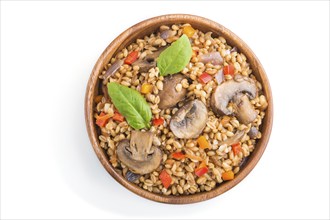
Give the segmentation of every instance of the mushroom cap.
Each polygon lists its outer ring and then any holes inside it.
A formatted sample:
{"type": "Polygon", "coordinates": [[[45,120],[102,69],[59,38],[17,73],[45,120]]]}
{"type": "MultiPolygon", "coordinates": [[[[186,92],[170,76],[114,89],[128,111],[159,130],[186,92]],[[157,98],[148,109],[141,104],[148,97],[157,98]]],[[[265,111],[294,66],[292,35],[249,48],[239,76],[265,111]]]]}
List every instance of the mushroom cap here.
{"type": "Polygon", "coordinates": [[[176,74],[165,77],[163,84],[163,90],[160,90],[159,93],[160,103],[159,101],[158,107],[161,109],[166,109],[174,106],[180,101],[184,99],[187,92],[187,89],[183,88],[179,93],[176,89],[176,85],[186,78],[184,75],[180,74],[176,74]]]}
{"type": "Polygon", "coordinates": [[[162,151],[158,148],[152,147],[152,143],[153,133],[149,132],[132,131],[131,136],[131,141],[124,139],[120,141],[117,147],[117,155],[119,160],[124,164],[133,172],[139,174],[146,174],[151,172],[156,169],[160,165],[162,158],[162,151]]]}
{"type": "Polygon", "coordinates": [[[174,135],[179,138],[197,138],[203,130],[206,125],[208,117],[207,109],[203,102],[199,100],[195,99],[195,100],[190,101],[180,108],[172,117],[170,123],[170,128],[174,135]]]}
{"type": "Polygon", "coordinates": [[[212,95],[210,103],[212,108],[213,112],[219,115],[230,115],[234,112],[227,108],[228,104],[237,94],[245,92],[251,97],[249,98],[255,98],[257,95],[257,88],[253,80],[247,77],[244,77],[240,75],[235,75],[234,79],[229,81],[223,82],[221,85],[217,86],[217,87],[212,95]]]}
{"type": "Polygon", "coordinates": [[[234,96],[233,101],[234,103],[235,115],[240,122],[247,125],[248,124],[254,121],[257,117],[258,113],[254,108],[252,104],[250,103],[249,99],[246,94],[239,93],[238,95],[234,96]]]}

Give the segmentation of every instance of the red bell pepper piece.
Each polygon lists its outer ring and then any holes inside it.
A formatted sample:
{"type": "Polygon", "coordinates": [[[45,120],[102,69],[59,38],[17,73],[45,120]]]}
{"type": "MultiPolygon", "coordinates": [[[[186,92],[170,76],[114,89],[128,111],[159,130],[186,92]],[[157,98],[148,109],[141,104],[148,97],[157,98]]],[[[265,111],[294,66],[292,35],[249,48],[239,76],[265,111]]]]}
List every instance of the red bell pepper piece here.
{"type": "Polygon", "coordinates": [[[128,55],[124,61],[125,64],[129,64],[130,65],[136,61],[138,57],[138,51],[133,51],[129,54],[128,55]]]}
{"type": "Polygon", "coordinates": [[[108,122],[110,118],[110,115],[108,114],[103,113],[105,112],[101,112],[99,116],[97,116],[96,120],[96,124],[100,127],[105,127],[105,126],[108,122]]]}
{"type": "Polygon", "coordinates": [[[167,170],[162,170],[162,171],[159,176],[160,179],[164,187],[165,188],[167,189],[171,184],[172,180],[171,176],[165,171],[167,170]]]}
{"type": "Polygon", "coordinates": [[[199,177],[203,176],[204,174],[208,172],[208,168],[205,163],[206,162],[202,162],[199,166],[199,167],[195,169],[195,174],[199,177]]]}
{"type": "Polygon", "coordinates": [[[153,119],[153,125],[156,126],[163,125],[164,123],[164,119],[163,118],[159,118],[157,119],[153,119]]]}
{"type": "Polygon", "coordinates": [[[176,159],[180,160],[186,158],[186,156],[181,152],[174,152],[173,154],[172,152],[172,156],[175,160],[176,159]]]}
{"type": "Polygon", "coordinates": [[[203,72],[205,73],[202,73],[199,77],[199,81],[204,84],[205,84],[210,81],[212,80],[212,76],[207,73],[203,72]]]}
{"type": "Polygon", "coordinates": [[[223,69],[223,74],[225,75],[229,75],[234,76],[235,69],[233,65],[226,65],[228,66],[224,66],[223,69]]]}
{"type": "Polygon", "coordinates": [[[118,121],[119,122],[123,122],[125,118],[124,118],[123,114],[122,116],[119,112],[114,112],[113,119],[114,120],[118,121]]]}
{"type": "Polygon", "coordinates": [[[239,143],[237,143],[232,145],[231,144],[234,155],[236,155],[240,152],[242,152],[241,144],[239,143]]]}

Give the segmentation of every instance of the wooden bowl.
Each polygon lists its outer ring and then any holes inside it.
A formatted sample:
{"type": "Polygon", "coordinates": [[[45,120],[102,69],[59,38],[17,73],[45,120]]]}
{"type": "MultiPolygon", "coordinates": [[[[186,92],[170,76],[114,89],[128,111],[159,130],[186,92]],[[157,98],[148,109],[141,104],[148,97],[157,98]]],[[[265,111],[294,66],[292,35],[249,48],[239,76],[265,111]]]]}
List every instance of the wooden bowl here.
{"type": "Polygon", "coordinates": [[[270,86],[265,72],[261,64],[258,59],[252,51],[242,40],[229,30],[223,26],[215,22],[205,18],[193,15],[179,14],[171,14],[152,18],[141,22],[133,26],[122,33],[109,45],[101,55],[94,67],[88,82],[85,99],[85,117],[88,134],[94,150],[100,161],[109,174],[125,187],[131,191],[139,195],[148,199],[163,203],[180,204],[194,203],[206,200],[222,194],[236,185],[250,173],[261,157],[265,149],[269,139],[272,127],[273,111],[273,106],[270,86]],[[113,55],[127,46],[138,38],[148,35],[157,30],[162,25],[170,25],[176,23],[189,23],[194,27],[204,32],[212,32],[216,35],[221,35],[226,39],[229,45],[237,47],[239,51],[245,54],[252,70],[258,81],[262,83],[264,92],[269,104],[266,110],[262,125],[260,129],[263,135],[261,139],[257,142],[255,149],[251,154],[243,167],[233,180],[224,182],[214,189],[208,192],[197,193],[193,195],[167,196],[153,193],[145,190],[134,184],[129,182],[120,174],[116,172],[109,161],[107,154],[100,146],[96,127],[93,116],[94,97],[98,94],[98,89],[100,81],[98,77],[113,55]]]}

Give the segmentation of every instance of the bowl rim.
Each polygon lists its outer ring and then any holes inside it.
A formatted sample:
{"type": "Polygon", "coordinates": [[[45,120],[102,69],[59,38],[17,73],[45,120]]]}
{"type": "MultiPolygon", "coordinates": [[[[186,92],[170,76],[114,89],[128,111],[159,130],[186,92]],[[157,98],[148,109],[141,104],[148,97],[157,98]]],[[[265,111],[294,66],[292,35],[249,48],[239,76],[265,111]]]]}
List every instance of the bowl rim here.
{"type": "MultiPolygon", "coordinates": [[[[195,15],[187,14],[167,14],[150,18],[140,22],[132,26],[124,31],[109,44],[98,59],[89,78],[86,90],[85,99],[85,119],[88,135],[93,148],[99,160],[108,173],[120,184],[132,192],[143,197],[157,202],[173,204],[186,204],[204,201],[218,196],[232,188],[240,182],[249,174],[259,161],[266,147],[269,140],[272,128],[273,118],[273,103],[271,90],[267,76],[264,69],[257,57],[244,41],[222,25],[209,19],[195,15]],[[252,156],[242,170],[240,170],[233,180],[224,182],[210,191],[193,194],[191,195],[167,196],[150,192],[141,188],[133,183],[128,182],[121,174],[117,173],[110,163],[105,152],[100,146],[93,116],[94,97],[99,78],[97,77],[101,74],[104,67],[110,59],[112,55],[119,51],[119,47],[126,47],[130,43],[126,40],[134,33],[145,29],[151,26],[162,25],[164,22],[169,24],[180,23],[193,23],[195,22],[212,30],[216,30],[217,36],[221,33],[224,37],[232,46],[236,46],[247,58],[253,71],[258,71],[258,81],[262,82],[264,95],[267,97],[268,107],[262,124],[263,130],[263,134],[262,138],[258,140],[256,147],[249,158],[252,156]]],[[[153,26],[152,30],[157,30],[153,26]]]]}

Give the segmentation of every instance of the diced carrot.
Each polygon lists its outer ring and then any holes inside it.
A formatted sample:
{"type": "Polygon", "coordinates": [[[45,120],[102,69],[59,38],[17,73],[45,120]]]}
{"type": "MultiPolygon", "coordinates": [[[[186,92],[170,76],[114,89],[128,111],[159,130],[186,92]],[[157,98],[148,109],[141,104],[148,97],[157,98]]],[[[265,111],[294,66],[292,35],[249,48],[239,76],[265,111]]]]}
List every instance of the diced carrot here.
{"type": "Polygon", "coordinates": [[[225,180],[230,180],[234,179],[234,175],[233,171],[229,171],[222,173],[222,179],[225,180]]]}
{"type": "Polygon", "coordinates": [[[111,114],[106,114],[103,112],[100,113],[100,114],[96,116],[96,119],[102,119],[100,120],[105,119],[112,117],[109,115],[111,114]]]}
{"type": "Polygon", "coordinates": [[[104,127],[108,122],[111,116],[109,115],[111,114],[106,114],[103,112],[101,112],[99,116],[96,117],[96,124],[100,127],[104,127]]]}
{"type": "Polygon", "coordinates": [[[196,31],[195,29],[190,26],[185,26],[183,29],[183,34],[186,34],[188,38],[189,37],[192,37],[196,31]]]}
{"type": "Polygon", "coordinates": [[[199,177],[203,176],[204,174],[208,172],[208,168],[204,161],[195,169],[195,174],[199,177]]]}
{"type": "Polygon", "coordinates": [[[232,150],[234,154],[235,155],[236,155],[240,152],[242,152],[241,144],[239,143],[235,143],[237,144],[230,145],[232,146],[232,150]]]}
{"type": "Polygon", "coordinates": [[[125,118],[123,118],[125,117],[118,112],[115,112],[112,118],[114,118],[112,119],[119,122],[123,122],[125,118]]]}
{"type": "Polygon", "coordinates": [[[200,136],[197,140],[197,142],[200,148],[202,149],[206,149],[206,148],[210,149],[211,147],[208,141],[205,137],[206,136],[200,136]]]}
{"type": "Polygon", "coordinates": [[[153,88],[153,85],[146,83],[144,83],[141,87],[140,93],[141,92],[143,94],[147,94],[151,92],[153,88]]]}
{"type": "Polygon", "coordinates": [[[106,123],[106,121],[105,120],[101,121],[100,120],[96,120],[96,124],[100,127],[105,127],[106,123]]]}
{"type": "Polygon", "coordinates": [[[234,72],[235,70],[234,66],[230,64],[231,65],[224,66],[223,69],[223,74],[225,75],[229,75],[234,76],[234,72]]]}
{"type": "Polygon", "coordinates": [[[202,73],[199,77],[199,81],[204,84],[205,84],[213,79],[213,77],[207,73],[206,72],[202,73]]]}
{"type": "Polygon", "coordinates": [[[180,160],[186,158],[186,156],[181,152],[174,152],[173,154],[172,152],[172,156],[175,160],[176,159],[180,160]]]}
{"type": "Polygon", "coordinates": [[[159,176],[160,179],[164,187],[165,188],[167,189],[171,184],[172,180],[171,176],[165,171],[167,170],[162,170],[162,171],[159,176]]]}
{"type": "Polygon", "coordinates": [[[159,118],[157,119],[153,119],[153,125],[156,126],[163,125],[164,123],[164,119],[163,118],[159,118]]]}
{"type": "Polygon", "coordinates": [[[137,60],[138,56],[138,51],[133,51],[129,54],[128,55],[124,61],[125,64],[129,64],[129,65],[133,63],[137,60]]]}
{"type": "Polygon", "coordinates": [[[102,95],[97,95],[99,96],[95,96],[94,101],[95,103],[99,103],[102,99],[102,95]]]}
{"type": "Polygon", "coordinates": [[[229,123],[229,122],[231,118],[228,116],[224,116],[221,121],[221,124],[224,125],[228,123],[229,123]]]}

